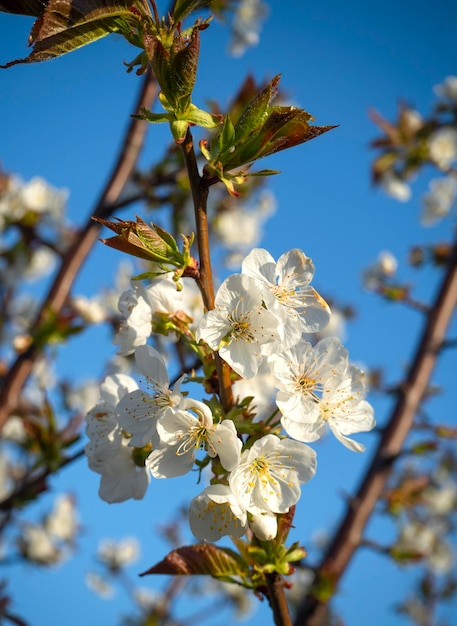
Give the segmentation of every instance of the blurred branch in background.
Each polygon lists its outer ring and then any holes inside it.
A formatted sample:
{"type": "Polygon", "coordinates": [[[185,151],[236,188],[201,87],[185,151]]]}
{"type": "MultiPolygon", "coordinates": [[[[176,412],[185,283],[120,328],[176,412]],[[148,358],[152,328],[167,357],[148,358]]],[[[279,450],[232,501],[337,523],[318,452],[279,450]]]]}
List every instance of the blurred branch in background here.
{"type": "Polygon", "coordinates": [[[355,552],[361,545],[365,528],[384,490],[394,463],[402,452],[406,438],[412,427],[415,418],[426,395],[434,368],[446,341],[446,332],[457,305],[457,242],[455,242],[447,260],[447,267],[443,269],[444,275],[435,300],[431,305],[407,376],[398,390],[398,399],[386,426],[382,430],[378,447],[357,491],[349,497],[346,513],[330,541],[323,557],[316,569],[316,578],[311,591],[299,607],[294,622],[295,626],[317,626],[324,623],[328,603],[355,552]]]}
{"type": "MultiPolygon", "coordinates": [[[[119,154],[111,175],[95,207],[90,213],[84,226],[74,234],[74,241],[63,257],[60,268],[42,304],[34,328],[39,328],[45,321],[50,312],[57,315],[69,295],[73,283],[86,258],[97,239],[101,227],[91,216],[106,218],[111,215],[123,190],[133,173],[143,144],[148,125],[144,120],[133,118],[130,122],[123,140],[119,154]]],[[[37,343],[32,343],[26,350],[19,354],[3,378],[0,394],[0,431],[10,414],[15,408],[25,383],[41,350],[37,343]]],[[[138,111],[143,107],[150,107],[157,95],[157,84],[149,71],[144,76],[137,103],[133,111],[138,111]]]]}

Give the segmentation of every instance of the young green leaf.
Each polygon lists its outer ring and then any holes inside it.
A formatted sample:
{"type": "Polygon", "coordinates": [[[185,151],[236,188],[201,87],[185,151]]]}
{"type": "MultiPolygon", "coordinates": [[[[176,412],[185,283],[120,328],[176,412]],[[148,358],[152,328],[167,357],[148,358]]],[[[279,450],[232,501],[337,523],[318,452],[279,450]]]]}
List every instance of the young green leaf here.
{"type": "MultiPolygon", "coordinates": [[[[28,9],[34,15],[39,15],[32,28],[29,38],[29,43],[34,46],[31,54],[27,58],[14,60],[0,67],[7,68],[17,64],[36,62],[47,60],[57,57],[89,44],[113,32],[120,31],[120,24],[139,20],[139,15],[132,10],[132,2],[128,0],[51,0],[45,5],[41,4],[41,13],[36,13],[37,3],[30,1],[20,3],[20,8],[28,9]]],[[[7,2],[5,6],[9,7],[11,3],[7,2]]]]}
{"type": "Polygon", "coordinates": [[[187,16],[193,12],[201,8],[207,7],[211,4],[211,0],[177,0],[174,7],[173,12],[173,18],[176,23],[182,20],[187,16]]]}

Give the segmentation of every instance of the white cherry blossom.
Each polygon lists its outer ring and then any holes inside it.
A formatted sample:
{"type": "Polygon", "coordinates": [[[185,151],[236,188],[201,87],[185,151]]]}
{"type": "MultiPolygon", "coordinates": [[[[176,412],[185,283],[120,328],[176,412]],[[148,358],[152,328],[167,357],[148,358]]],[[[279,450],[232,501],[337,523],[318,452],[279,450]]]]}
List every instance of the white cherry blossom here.
{"type": "Polygon", "coordinates": [[[102,499],[110,503],[124,501],[130,498],[140,499],[144,496],[150,479],[149,474],[145,467],[137,465],[134,459],[132,448],[128,447],[129,440],[125,436],[117,421],[116,412],[117,405],[122,397],[137,387],[137,383],[130,377],[124,374],[117,374],[106,378],[101,387],[101,402],[88,413],[86,433],[89,438],[89,442],[85,448],[89,466],[94,471],[101,475],[99,494],[102,499]]]}
{"type": "Polygon", "coordinates": [[[172,316],[182,309],[182,292],[178,291],[174,282],[168,278],[161,278],[151,281],[146,287],[139,281],[132,281],[132,287],[121,295],[118,306],[120,313],[124,318],[112,343],[120,346],[118,354],[125,355],[133,353],[135,348],[146,343],[152,332],[154,323],[160,323],[161,316],[172,316]]]}
{"type": "Polygon", "coordinates": [[[245,533],[247,526],[247,512],[242,508],[228,485],[216,484],[208,487],[191,501],[189,511],[189,518],[191,531],[199,540],[211,542],[217,541],[223,536],[241,537],[245,533]]]}
{"type": "Polygon", "coordinates": [[[58,497],[50,514],[46,517],[44,525],[46,530],[52,537],[68,542],[73,542],[79,529],[79,520],[74,498],[67,494],[63,494],[58,497]]]}
{"type": "Polygon", "coordinates": [[[97,552],[98,559],[105,564],[111,571],[117,571],[137,561],[140,555],[140,546],[138,540],[134,537],[128,537],[117,541],[109,539],[102,539],[98,547],[97,552]]]}
{"type": "Polygon", "coordinates": [[[150,453],[146,461],[147,466],[154,477],[159,478],[179,476],[184,474],[191,470],[193,466],[196,452],[200,449],[204,449],[211,458],[218,456],[223,467],[229,471],[235,467],[239,460],[242,443],[238,437],[234,423],[230,420],[225,420],[217,424],[213,423],[213,417],[210,408],[202,402],[185,397],[179,409],[168,408],[157,421],[157,432],[160,438],[160,445],[150,453]]]}
{"type": "Polygon", "coordinates": [[[429,569],[436,574],[444,574],[450,572],[453,568],[455,564],[455,556],[453,548],[445,539],[445,535],[449,531],[446,521],[438,519],[433,520],[429,520],[425,523],[418,519],[409,521],[402,528],[394,548],[400,552],[411,553],[424,558],[429,569]]]}
{"type": "Polygon", "coordinates": [[[455,128],[444,126],[434,131],[428,139],[428,146],[430,159],[435,162],[439,168],[446,170],[457,160],[457,131],[455,128]]]}
{"type": "Polygon", "coordinates": [[[117,406],[117,418],[121,427],[131,434],[130,446],[142,447],[154,442],[157,446],[156,421],[168,407],[177,407],[182,403],[183,397],[179,390],[183,377],[175,385],[174,390],[170,389],[170,383],[165,363],[159,352],[149,345],[138,346],[135,352],[135,361],[140,372],[145,376],[147,384],[152,393],[140,389],[136,389],[124,396],[117,406]]]}
{"type": "Polygon", "coordinates": [[[253,247],[257,246],[263,235],[263,223],[276,211],[276,204],[274,196],[269,191],[264,191],[257,197],[252,205],[245,206],[238,201],[233,205],[230,198],[230,205],[226,210],[218,211],[212,225],[214,231],[219,240],[227,251],[223,261],[227,267],[238,268],[245,256],[253,247]]]}
{"type": "Polygon", "coordinates": [[[309,406],[309,400],[318,402],[329,380],[336,377],[340,380],[348,368],[348,353],[337,338],[329,337],[321,340],[314,347],[306,342],[299,343],[295,347],[277,355],[270,357],[277,386],[279,390],[276,397],[276,403],[282,414],[294,422],[306,422],[308,418],[309,406]]]}
{"type": "Polygon", "coordinates": [[[24,558],[33,562],[44,565],[52,565],[60,561],[63,556],[62,550],[53,542],[52,538],[44,527],[36,524],[27,524],[23,530],[18,540],[18,546],[24,558]]]}
{"type": "Polygon", "coordinates": [[[257,45],[259,41],[260,23],[267,13],[267,6],[260,0],[241,0],[238,4],[235,13],[232,25],[232,40],[230,44],[230,53],[234,56],[239,57],[245,52],[246,48],[257,45]]]}
{"type": "Polygon", "coordinates": [[[138,280],[132,284],[132,288],[122,293],[120,297],[118,307],[121,314],[125,319],[121,323],[117,332],[113,340],[113,344],[119,346],[118,354],[125,356],[133,353],[136,347],[145,344],[148,338],[151,334],[152,312],[145,293],[144,287],[138,280]]]}
{"type": "Polygon", "coordinates": [[[434,89],[435,93],[442,98],[449,101],[451,103],[457,103],[457,76],[451,75],[445,78],[443,82],[435,86],[434,89]]]}
{"type": "Polygon", "coordinates": [[[380,181],[380,186],[386,194],[400,202],[406,202],[410,200],[411,196],[411,189],[409,185],[398,176],[393,173],[387,172],[382,177],[380,181]]]}
{"type": "Polygon", "coordinates": [[[353,365],[349,365],[347,371],[340,376],[332,376],[327,379],[320,398],[312,395],[302,397],[300,410],[292,414],[286,413],[282,415],[281,422],[284,429],[291,437],[300,441],[309,442],[315,441],[325,434],[327,425],[338,440],[351,450],[360,452],[365,449],[363,445],[352,440],[347,435],[371,430],[375,425],[372,406],[365,400],[365,387],[363,381],[363,373],[353,365]]]}
{"type": "MultiPolygon", "coordinates": [[[[288,347],[295,344],[300,338],[303,332],[317,332],[323,329],[328,324],[330,317],[330,309],[324,300],[310,284],[314,274],[314,266],[312,260],[306,256],[304,252],[298,249],[293,249],[281,255],[277,263],[266,249],[254,248],[242,263],[242,273],[252,277],[261,285],[263,295],[272,293],[275,298],[275,305],[272,310],[279,315],[283,321],[285,329],[285,334],[282,347],[288,347]]],[[[268,309],[272,306],[265,302],[268,309]]]]}
{"type": "Polygon", "coordinates": [[[122,439],[120,447],[113,451],[113,455],[110,463],[106,465],[101,476],[99,491],[99,495],[101,499],[109,503],[122,502],[131,498],[138,500],[143,498],[149,485],[150,477],[146,467],[137,464],[132,453],[132,448],[128,447],[128,440],[122,439]]]}
{"type": "Polygon", "coordinates": [[[380,252],[375,263],[366,268],[362,276],[363,284],[366,290],[374,291],[384,285],[386,279],[393,277],[397,271],[398,263],[394,255],[389,250],[385,250],[380,252]]]}
{"type": "Polygon", "coordinates": [[[215,300],[215,308],[204,315],[197,331],[197,340],[204,339],[213,350],[218,350],[221,357],[242,377],[251,378],[256,374],[265,354],[271,351],[274,345],[281,341],[283,329],[277,317],[263,306],[262,302],[266,300],[273,306],[271,298],[265,298],[259,285],[253,278],[242,274],[233,274],[224,281],[218,291],[215,300]]]}
{"type": "Polygon", "coordinates": [[[264,513],[284,513],[299,500],[301,493],[300,485],[313,477],[316,470],[316,454],[309,446],[290,439],[281,439],[275,435],[269,434],[255,441],[250,449],[243,452],[239,464],[229,477],[229,484],[234,495],[242,507],[254,515],[260,515],[264,513]]]}
{"type": "Polygon", "coordinates": [[[68,197],[68,191],[65,189],[57,189],[53,187],[41,177],[35,177],[24,184],[21,190],[21,199],[26,209],[39,213],[47,213],[60,219],[63,213],[68,197]]]}
{"type": "Polygon", "coordinates": [[[425,226],[429,226],[437,222],[448,215],[456,197],[457,191],[457,184],[456,179],[449,177],[430,180],[429,187],[430,191],[423,196],[423,209],[421,217],[421,223],[425,226]]]}
{"type": "Polygon", "coordinates": [[[115,409],[120,399],[130,391],[139,387],[134,379],[124,374],[119,374],[107,377],[100,387],[100,394],[101,402],[92,408],[88,413],[86,419],[86,433],[90,440],[85,449],[90,468],[94,471],[102,473],[105,466],[111,462],[113,451],[121,446],[123,436],[116,419],[115,409]]]}

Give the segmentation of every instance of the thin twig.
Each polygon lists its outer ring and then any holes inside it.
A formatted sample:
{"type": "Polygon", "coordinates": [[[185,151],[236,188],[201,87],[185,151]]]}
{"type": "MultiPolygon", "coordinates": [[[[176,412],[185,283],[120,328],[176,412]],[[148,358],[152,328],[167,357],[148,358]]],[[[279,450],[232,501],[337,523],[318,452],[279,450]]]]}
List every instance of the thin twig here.
{"type": "Polygon", "coordinates": [[[12,493],[0,503],[0,509],[3,513],[11,511],[20,503],[27,499],[34,497],[43,492],[47,489],[47,478],[51,475],[57,473],[57,471],[83,457],[85,453],[84,449],[79,450],[70,456],[63,459],[59,466],[53,469],[47,468],[39,473],[28,477],[22,481],[12,493]]]}
{"type": "MultiPolygon", "coordinates": [[[[206,310],[214,309],[215,298],[210,255],[209,233],[207,215],[207,202],[210,183],[199,174],[193,143],[192,135],[188,129],[184,142],[181,145],[192,191],[196,225],[196,234],[199,257],[199,278],[197,282],[201,292],[206,310]]],[[[215,357],[221,403],[224,410],[228,411],[233,405],[234,401],[229,367],[216,352],[215,357]]]]}
{"type": "Polygon", "coordinates": [[[282,576],[276,572],[270,574],[266,574],[266,578],[268,590],[268,598],[270,606],[272,610],[276,626],[292,626],[292,623],[287,602],[282,576]]]}
{"type": "Polygon", "coordinates": [[[188,129],[185,139],[181,145],[191,188],[195,216],[197,243],[199,255],[199,278],[197,282],[200,288],[206,309],[210,310],[214,308],[214,300],[215,298],[210,255],[209,234],[207,215],[207,203],[209,188],[207,181],[199,174],[193,143],[193,137],[188,129]]]}
{"type": "MultiPolygon", "coordinates": [[[[76,277],[99,234],[100,225],[91,219],[92,215],[103,218],[109,217],[113,206],[118,200],[135,167],[144,139],[148,123],[143,120],[132,118],[124,138],[119,156],[108,181],[95,208],[91,213],[85,225],[75,235],[73,244],[63,257],[60,268],[47,295],[44,299],[36,320],[34,327],[38,328],[46,318],[50,311],[57,314],[64,305],[76,277]]],[[[0,395],[0,431],[11,412],[17,405],[22,390],[41,351],[40,346],[32,342],[28,349],[17,357],[4,379],[0,395]]],[[[142,106],[149,108],[157,95],[157,85],[151,74],[146,73],[135,111],[139,111],[142,106]]]]}
{"type": "MultiPolygon", "coordinates": [[[[427,316],[425,326],[414,356],[411,367],[388,422],[383,432],[369,467],[360,485],[331,541],[317,570],[317,586],[324,581],[336,587],[355,552],[361,544],[364,529],[382,493],[394,462],[400,454],[406,438],[413,424],[414,418],[427,391],[430,379],[440,351],[445,341],[445,335],[457,304],[457,240],[450,255],[445,273],[434,303],[427,316]]],[[[294,624],[298,626],[317,626],[323,623],[326,612],[326,602],[309,593],[298,609],[294,624]]]]}

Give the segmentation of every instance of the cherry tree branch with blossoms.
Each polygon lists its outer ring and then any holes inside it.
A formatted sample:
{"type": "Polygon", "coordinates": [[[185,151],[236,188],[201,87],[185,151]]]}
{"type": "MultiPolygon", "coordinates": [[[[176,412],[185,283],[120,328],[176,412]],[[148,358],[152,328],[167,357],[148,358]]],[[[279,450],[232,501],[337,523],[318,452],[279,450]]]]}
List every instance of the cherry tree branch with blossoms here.
{"type": "MultiPolygon", "coordinates": [[[[352,362],[339,338],[327,332],[334,316],[331,307],[312,285],[315,269],[312,259],[296,247],[276,258],[259,246],[242,255],[239,271],[228,275],[217,286],[213,271],[209,209],[212,194],[223,193],[235,203],[256,179],[279,173],[273,170],[252,171],[260,159],[315,139],[334,127],[312,125],[314,118],[302,108],[274,103],[279,89],[279,74],[259,88],[247,80],[225,115],[215,105],[204,111],[193,102],[202,33],[211,25],[207,0],[176,0],[165,17],[161,17],[155,2],[80,2],[80,12],[64,17],[54,6],[28,0],[18,6],[38,14],[40,27],[32,30],[32,51],[27,59],[10,62],[4,67],[54,58],[108,33],[117,32],[140,51],[127,68],[145,76],[141,96],[116,166],[89,222],[77,233],[38,315],[36,326],[42,331],[52,314],[58,315],[67,301],[73,281],[103,225],[116,234],[102,242],[138,260],[142,273],[133,277],[119,298],[114,343],[131,368],[111,371],[99,385],[98,396],[86,410],[87,464],[99,477],[99,497],[110,504],[143,499],[152,480],[173,479],[195,472],[204,487],[188,502],[188,526],[198,543],[175,546],[165,557],[140,575],[205,576],[240,587],[268,600],[276,626],[292,626],[286,590],[297,563],[306,564],[306,549],[298,542],[288,543],[296,507],[317,470],[317,454],[311,445],[330,432],[349,452],[365,452],[356,435],[375,429],[374,409],[367,399],[369,376],[352,362]],[[154,171],[148,176],[135,172],[145,193],[130,196],[145,198],[152,206],[171,207],[170,232],[162,224],[108,218],[126,201],[120,195],[133,174],[147,124],[167,124],[174,144],[157,168],[176,189],[161,197],[156,191],[154,171]],[[268,378],[272,407],[257,407],[255,388],[268,378]],[[179,220],[191,198],[194,219],[179,220]],[[215,545],[221,538],[231,538],[234,549],[215,545]],[[178,362],[178,376],[169,376],[170,361],[178,362]],[[194,135],[205,132],[197,153],[194,135]],[[162,111],[152,111],[156,97],[162,111]],[[197,12],[192,26],[183,24],[197,12]]],[[[293,623],[317,626],[327,618],[327,606],[352,556],[361,545],[377,545],[362,538],[365,527],[378,501],[397,503],[426,483],[421,477],[406,480],[385,496],[387,483],[427,393],[433,368],[444,344],[457,296],[457,244],[446,256],[445,278],[431,307],[419,307],[407,289],[395,288],[381,274],[393,274],[392,266],[371,274],[378,294],[417,308],[428,317],[408,375],[398,390],[398,400],[365,475],[321,561],[305,602],[299,603],[293,623]]],[[[419,163],[432,162],[450,178],[432,185],[424,218],[427,222],[446,212],[455,192],[453,164],[457,157],[457,136],[448,122],[427,124],[403,109],[398,129],[381,120],[388,137],[378,144],[392,151],[374,167],[376,178],[405,195],[404,182],[419,163]],[[405,169],[392,167],[392,153],[406,154],[405,169]]],[[[67,438],[54,439],[56,419],[46,400],[42,407],[49,424],[49,435],[37,452],[50,451],[50,464],[41,474],[28,476],[2,503],[9,515],[17,501],[46,489],[46,476],[80,456],[80,452],[62,459],[61,451],[73,442],[70,423],[67,438]]],[[[33,365],[50,336],[35,334],[7,372],[0,405],[0,426],[13,411],[33,365]]],[[[48,540],[48,554],[32,552],[30,540],[21,540],[21,551],[39,562],[56,562],[59,553],[48,540]]],[[[37,439],[42,433],[32,420],[24,420],[37,439]]]]}

